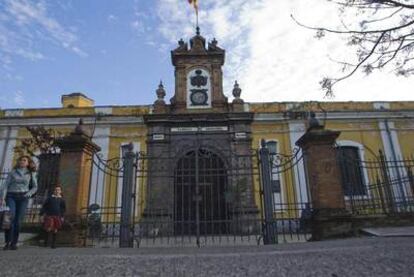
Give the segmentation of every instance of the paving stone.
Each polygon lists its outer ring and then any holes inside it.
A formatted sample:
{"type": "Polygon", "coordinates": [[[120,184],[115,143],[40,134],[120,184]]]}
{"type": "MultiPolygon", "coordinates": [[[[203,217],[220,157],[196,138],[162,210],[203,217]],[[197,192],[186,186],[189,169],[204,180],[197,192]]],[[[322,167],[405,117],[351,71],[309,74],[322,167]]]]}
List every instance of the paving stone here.
{"type": "Polygon", "coordinates": [[[357,239],[337,240],[320,242],[298,243],[264,246],[184,248],[136,248],[130,249],[108,248],[63,248],[53,249],[25,246],[16,251],[0,251],[0,264],[1,276],[211,276],[361,276],[414,276],[414,238],[392,238],[370,237],[357,239]]]}

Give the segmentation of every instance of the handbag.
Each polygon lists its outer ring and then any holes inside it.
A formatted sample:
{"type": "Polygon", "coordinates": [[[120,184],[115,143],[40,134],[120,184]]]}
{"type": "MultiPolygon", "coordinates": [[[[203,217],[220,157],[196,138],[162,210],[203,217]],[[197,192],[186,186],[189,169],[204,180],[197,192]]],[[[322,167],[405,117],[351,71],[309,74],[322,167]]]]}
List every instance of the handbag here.
{"type": "Polygon", "coordinates": [[[11,215],[9,207],[5,206],[1,207],[0,208],[0,228],[3,230],[9,230],[11,227],[11,215]]]}

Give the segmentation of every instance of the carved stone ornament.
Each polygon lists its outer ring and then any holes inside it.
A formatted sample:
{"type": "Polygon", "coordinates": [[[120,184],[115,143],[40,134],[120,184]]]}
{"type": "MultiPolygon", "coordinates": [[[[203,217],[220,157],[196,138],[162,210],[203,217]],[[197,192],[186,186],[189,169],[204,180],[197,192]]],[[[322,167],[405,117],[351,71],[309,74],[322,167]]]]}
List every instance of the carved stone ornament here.
{"type": "Polygon", "coordinates": [[[240,88],[238,83],[237,82],[236,80],[234,85],[233,92],[233,96],[237,99],[239,99],[241,94],[241,90],[242,91],[240,88]]]}
{"type": "Polygon", "coordinates": [[[158,100],[164,100],[164,98],[166,95],[166,93],[162,83],[162,82],[161,80],[157,90],[156,89],[156,93],[158,100]]]}
{"type": "Polygon", "coordinates": [[[190,77],[191,81],[191,85],[193,86],[197,86],[198,88],[206,86],[207,84],[208,77],[204,76],[202,76],[202,71],[200,70],[195,70],[196,76],[190,77]]]}
{"type": "Polygon", "coordinates": [[[242,91],[239,86],[239,85],[236,80],[234,86],[232,93],[234,97],[233,101],[233,108],[238,111],[242,111],[242,104],[245,102],[240,98],[241,92],[242,91]]]}

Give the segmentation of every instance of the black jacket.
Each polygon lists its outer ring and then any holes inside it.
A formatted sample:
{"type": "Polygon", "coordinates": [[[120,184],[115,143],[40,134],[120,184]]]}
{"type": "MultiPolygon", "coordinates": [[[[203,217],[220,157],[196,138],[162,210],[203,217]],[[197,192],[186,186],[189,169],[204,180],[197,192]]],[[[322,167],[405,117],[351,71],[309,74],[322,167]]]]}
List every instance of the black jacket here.
{"type": "Polygon", "coordinates": [[[55,197],[52,195],[47,198],[42,207],[40,212],[40,216],[44,214],[48,216],[59,216],[63,217],[64,213],[65,213],[66,207],[64,199],[60,197],[55,197]]]}

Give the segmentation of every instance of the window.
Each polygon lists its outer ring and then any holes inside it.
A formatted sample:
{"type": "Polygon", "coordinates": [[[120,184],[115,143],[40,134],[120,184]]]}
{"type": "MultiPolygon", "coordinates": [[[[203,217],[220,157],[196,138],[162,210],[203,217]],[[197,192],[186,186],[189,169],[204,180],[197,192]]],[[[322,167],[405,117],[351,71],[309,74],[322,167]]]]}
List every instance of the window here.
{"type": "Polygon", "coordinates": [[[47,154],[42,154],[38,156],[38,167],[37,176],[38,186],[37,195],[40,196],[45,196],[45,197],[49,194],[53,192],[53,188],[58,182],[59,171],[60,157],[60,153],[49,153],[47,154]]]}
{"type": "Polygon", "coordinates": [[[351,197],[354,196],[363,196],[367,195],[367,191],[364,182],[364,178],[362,168],[361,157],[359,152],[359,148],[354,146],[339,146],[337,149],[338,158],[341,172],[342,183],[344,191],[345,196],[351,197]]]}

